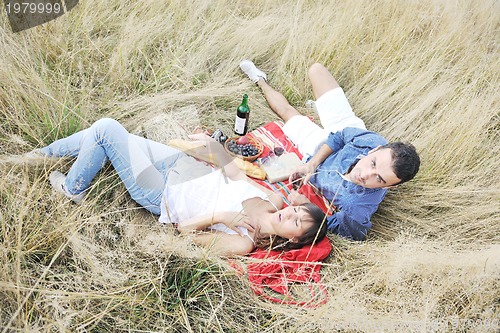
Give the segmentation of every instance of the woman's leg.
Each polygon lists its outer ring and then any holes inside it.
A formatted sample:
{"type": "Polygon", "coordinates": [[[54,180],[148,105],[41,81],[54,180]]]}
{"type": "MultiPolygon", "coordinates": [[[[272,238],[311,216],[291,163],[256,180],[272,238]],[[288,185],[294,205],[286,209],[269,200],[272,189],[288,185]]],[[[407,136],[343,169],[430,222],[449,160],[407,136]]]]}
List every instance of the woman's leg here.
{"type": "Polygon", "coordinates": [[[100,119],[89,128],[64,139],[59,140],[41,150],[49,156],[77,156],[76,162],[72,166],[65,180],[65,189],[71,194],[76,195],[86,190],[97,173],[109,159],[133,199],[147,209],[159,215],[159,206],[165,182],[165,173],[167,168],[174,164],[177,159],[182,153],[175,149],[159,143],[130,134],[123,126],[113,119],[100,119]]]}

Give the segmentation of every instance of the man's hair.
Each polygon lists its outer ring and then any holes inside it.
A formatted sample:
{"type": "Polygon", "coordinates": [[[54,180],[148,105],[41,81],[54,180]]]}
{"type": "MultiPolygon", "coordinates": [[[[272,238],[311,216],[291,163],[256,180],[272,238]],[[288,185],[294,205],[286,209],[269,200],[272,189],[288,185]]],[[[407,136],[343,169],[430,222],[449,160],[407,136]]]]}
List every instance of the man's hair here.
{"type": "Polygon", "coordinates": [[[418,171],[420,166],[420,158],[415,148],[412,144],[400,142],[395,142],[384,145],[380,148],[387,148],[391,149],[392,163],[393,170],[396,175],[401,181],[393,185],[401,184],[410,180],[414,178],[418,171]]]}

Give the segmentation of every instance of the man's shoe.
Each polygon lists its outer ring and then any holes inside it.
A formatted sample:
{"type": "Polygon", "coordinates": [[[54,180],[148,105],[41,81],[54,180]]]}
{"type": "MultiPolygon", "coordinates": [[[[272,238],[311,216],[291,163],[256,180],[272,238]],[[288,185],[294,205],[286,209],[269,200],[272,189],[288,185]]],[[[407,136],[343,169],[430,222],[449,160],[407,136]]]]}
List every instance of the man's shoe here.
{"type": "Polygon", "coordinates": [[[85,197],[86,193],[84,192],[74,195],[68,192],[66,189],[65,183],[66,177],[65,175],[58,171],[53,171],[52,173],[51,171],[49,178],[51,186],[58,192],[63,194],[74,202],[78,204],[82,202],[85,197]]]}
{"type": "Polygon", "coordinates": [[[242,60],[239,65],[241,69],[250,79],[250,80],[256,83],[261,79],[263,79],[267,82],[267,77],[265,73],[256,67],[254,63],[252,61],[248,60],[242,60]]]}

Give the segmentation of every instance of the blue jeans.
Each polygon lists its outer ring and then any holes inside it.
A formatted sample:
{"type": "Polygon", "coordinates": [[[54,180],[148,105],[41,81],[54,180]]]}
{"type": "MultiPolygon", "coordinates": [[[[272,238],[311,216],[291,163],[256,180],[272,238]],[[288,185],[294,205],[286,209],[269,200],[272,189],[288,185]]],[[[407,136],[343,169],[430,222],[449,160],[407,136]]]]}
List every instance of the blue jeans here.
{"type": "Polygon", "coordinates": [[[160,206],[162,194],[166,183],[167,172],[184,153],[171,147],[131,134],[116,120],[105,118],[97,121],[89,128],[57,141],[41,149],[44,154],[55,157],[70,156],[77,157],[68,174],[65,182],[66,190],[72,194],[78,194],[88,189],[93,179],[105,164],[109,160],[118,174],[132,198],[143,207],[156,215],[160,215],[160,206]]]}

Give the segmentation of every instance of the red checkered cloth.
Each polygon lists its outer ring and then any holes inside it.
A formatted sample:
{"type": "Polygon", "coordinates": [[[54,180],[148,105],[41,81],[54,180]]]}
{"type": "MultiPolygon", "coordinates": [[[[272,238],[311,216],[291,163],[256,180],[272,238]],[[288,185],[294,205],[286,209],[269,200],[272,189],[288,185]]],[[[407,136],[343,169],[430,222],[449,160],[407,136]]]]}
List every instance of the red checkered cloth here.
{"type": "MultiPolygon", "coordinates": [[[[322,283],[320,274],[321,262],[330,254],[332,247],[327,237],[321,241],[315,244],[298,249],[286,251],[270,251],[257,249],[248,256],[252,259],[247,266],[247,272],[249,280],[255,293],[264,297],[269,300],[284,304],[292,304],[307,307],[313,307],[327,302],[327,291],[322,283]],[[310,290],[311,298],[306,300],[297,300],[288,287],[295,282],[306,283],[310,290]]],[[[283,122],[277,121],[266,124],[247,134],[261,141],[264,146],[262,157],[267,157],[276,143],[280,143],[288,152],[294,152],[301,158],[303,157],[298,150],[282,131],[283,122]]],[[[330,214],[334,209],[312,184],[304,184],[298,192],[307,196],[311,202],[319,206],[326,214],[330,214]]],[[[260,184],[281,193],[286,204],[289,204],[287,197],[290,192],[289,180],[277,183],[255,180],[260,184]]]]}

